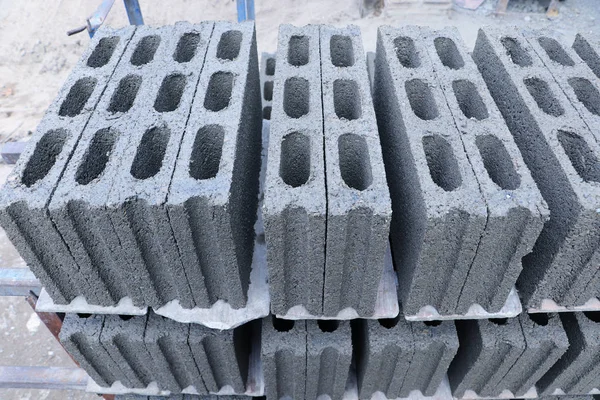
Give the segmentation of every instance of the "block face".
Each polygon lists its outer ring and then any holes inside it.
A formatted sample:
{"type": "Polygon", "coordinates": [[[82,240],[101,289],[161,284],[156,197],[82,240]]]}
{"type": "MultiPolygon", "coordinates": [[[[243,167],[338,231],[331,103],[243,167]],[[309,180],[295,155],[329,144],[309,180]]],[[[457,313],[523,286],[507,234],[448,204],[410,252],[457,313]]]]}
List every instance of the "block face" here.
{"type": "Polygon", "coordinates": [[[320,26],[321,62],[321,81],[323,104],[325,146],[327,206],[327,227],[323,314],[327,316],[336,316],[342,309],[353,308],[359,315],[369,316],[374,313],[378,287],[383,272],[385,251],[388,245],[391,205],[373,106],[371,99],[368,76],[359,28],[355,26],[339,29],[326,26],[320,26]]]}
{"type": "Polygon", "coordinates": [[[598,231],[599,216],[595,211],[600,203],[599,192],[593,176],[593,167],[600,154],[600,149],[594,137],[551,74],[526,39],[516,32],[507,35],[487,28],[479,33],[473,57],[489,88],[538,187],[549,207],[552,216],[545,224],[532,252],[523,258],[523,271],[517,282],[517,287],[526,307],[539,307],[543,299],[550,299],[563,306],[578,306],[579,282],[590,282],[596,271],[597,245],[600,238],[598,231]]]}
{"type": "Polygon", "coordinates": [[[83,131],[134,32],[134,26],[119,30],[105,29],[99,30],[45,114],[3,188],[0,200],[0,222],[28,265],[44,285],[56,303],[68,303],[83,292],[91,292],[89,284],[80,273],[71,253],[52,223],[45,209],[83,131]]]}
{"type": "Polygon", "coordinates": [[[549,213],[546,205],[520,153],[475,64],[472,60],[457,30],[452,28],[435,31],[421,27],[422,37],[426,38],[425,45],[439,84],[442,90],[463,144],[486,204],[488,215],[487,222],[458,302],[457,313],[466,313],[472,304],[480,304],[487,312],[498,312],[502,308],[522,269],[521,258],[531,251],[549,213]]]}
{"type": "Polygon", "coordinates": [[[351,330],[349,321],[319,320],[321,321],[309,320],[306,324],[307,335],[306,356],[306,384],[305,399],[316,399],[320,396],[326,395],[333,399],[342,399],[349,373],[352,356],[352,345],[351,330]]]}
{"type": "Polygon", "coordinates": [[[305,390],[307,379],[307,334],[305,321],[289,321],[270,316],[262,319],[261,350],[261,356],[265,385],[265,394],[267,399],[280,399],[284,398],[299,399],[305,398],[305,390]]]}
{"type": "Polygon", "coordinates": [[[262,113],[263,119],[267,120],[271,119],[274,82],[276,67],[276,54],[263,52],[261,53],[260,72],[260,79],[262,100],[262,113]]]}
{"type": "Polygon", "coordinates": [[[271,302],[271,311],[278,315],[286,314],[291,307],[301,305],[314,315],[321,315],[323,311],[323,280],[325,264],[325,240],[327,207],[325,179],[323,125],[319,44],[319,27],[311,25],[299,29],[290,25],[281,25],[279,31],[277,61],[273,90],[273,98],[263,212],[267,249],[271,302]]]}
{"type": "Polygon", "coordinates": [[[393,211],[390,234],[395,263],[398,267],[399,291],[404,315],[417,314],[424,306],[433,306],[441,314],[454,313],[466,278],[485,228],[487,209],[462,143],[435,77],[419,28],[415,27],[392,28],[383,26],[379,29],[375,69],[374,101],[393,211]]]}
{"type": "Polygon", "coordinates": [[[182,264],[197,306],[206,308],[222,299],[234,308],[242,308],[246,303],[252,257],[258,196],[261,143],[261,124],[259,75],[254,25],[251,21],[239,24],[220,22],[215,24],[195,97],[174,170],[166,204],[169,219],[182,264]],[[219,50],[221,37],[229,32],[239,32],[241,39],[237,56],[233,57],[230,50],[219,50]]]}

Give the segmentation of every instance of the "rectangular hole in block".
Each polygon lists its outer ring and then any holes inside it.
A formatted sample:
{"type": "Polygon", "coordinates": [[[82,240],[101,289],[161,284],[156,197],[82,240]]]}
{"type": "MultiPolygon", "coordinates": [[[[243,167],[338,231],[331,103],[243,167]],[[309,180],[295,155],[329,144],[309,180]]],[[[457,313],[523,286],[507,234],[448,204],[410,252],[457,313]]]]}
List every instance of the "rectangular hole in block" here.
{"type": "Polygon", "coordinates": [[[432,120],[438,117],[439,114],[437,106],[431,89],[427,83],[419,79],[414,79],[405,82],[405,89],[412,109],[416,116],[423,120],[432,120]]]}
{"type": "Polygon", "coordinates": [[[271,118],[271,116],[272,106],[265,106],[263,109],[263,119],[268,120],[272,119],[271,118]]]}
{"type": "Polygon", "coordinates": [[[224,32],[221,36],[217,49],[217,58],[225,60],[233,60],[238,57],[240,51],[243,34],[239,31],[236,30],[224,32]]]}
{"type": "Polygon", "coordinates": [[[555,39],[547,37],[538,37],[538,42],[543,49],[551,60],[564,66],[573,66],[576,64],[574,62],[564,49],[555,39]]]}
{"type": "Polygon", "coordinates": [[[475,84],[467,80],[457,80],[452,83],[453,90],[458,103],[461,110],[465,116],[470,119],[482,120],[488,118],[488,111],[482,99],[477,90],[475,84]]]}
{"type": "Polygon", "coordinates": [[[217,125],[208,125],[199,129],[196,135],[193,146],[190,160],[189,169],[190,176],[198,180],[214,178],[218,174],[221,158],[225,132],[221,126],[217,125]]]}
{"type": "Polygon", "coordinates": [[[372,184],[372,172],[368,145],[364,137],[351,133],[347,133],[340,136],[338,142],[339,166],[342,178],[346,185],[354,189],[361,191],[365,190],[372,184]]]}
{"type": "Polygon", "coordinates": [[[101,39],[98,44],[94,49],[87,61],[87,66],[94,68],[98,68],[102,67],[108,63],[113,54],[120,39],[117,35],[112,37],[106,37],[101,39]]]}
{"type": "Polygon", "coordinates": [[[333,89],[334,107],[337,117],[343,119],[352,120],[360,118],[362,114],[360,90],[356,81],[339,79],[334,81],[333,89]]]}
{"type": "Polygon", "coordinates": [[[263,89],[264,95],[264,100],[268,101],[272,101],[273,91],[273,81],[267,81],[265,82],[264,83],[263,89]]]}
{"type": "Polygon", "coordinates": [[[150,35],[142,38],[138,43],[131,57],[130,62],[136,66],[140,66],[148,63],[152,61],[157,49],[161,42],[160,36],[156,35],[150,35]]]}
{"type": "Polygon", "coordinates": [[[424,136],[422,141],[427,163],[429,168],[431,178],[435,184],[444,190],[450,192],[460,187],[462,183],[462,179],[457,161],[453,152],[452,145],[440,135],[424,136]]]}
{"type": "Polygon", "coordinates": [[[399,37],[394,40],[394,46],[396,53],[397,58],[402,65],[407,68],[416,68],[420,66],[420,60],[413,39],[409,37],[399,37]]]}
{"type": "Polygon", "coordinates": [[[575,93],[577,98],[586,108],[590,112],[600,117],[600,93],[594,84],[585,78],[580,78],[576,77],[568,79],[568,82],[573,89],[575,93]]]}
{"type": "Polygon", "coordinates": [[[118,133],[115,129],[108,128],[97,130],[86,152],[84,157],[77,170],[75,179],[78,184],[83,185],[87,185],[102,174],[105,169],[113,149],[118,133]]]}
{"type": "Polygon", "coordinates": [[[516,171],[510,156],[503,143],[497,137],[490,135],[483,135],[476,138],[476,145],[479,151],[488,174],[494,183],[504,190],[514,190],[518,188],[520,184],[520,177],[516,171]]]}
{"type": "Polygon", "coordinates": [[[464,61],[456,45],[452,39],[445,37],[438,37],[434,39],[434,45],[437,53],[443,65],[452,69],[458,70],[464,66],[464,61]]]}
{"type": "Polygon", "coordinates": [[[112,113],[122,112],[126,112],[132,107],[143,79],[138,75],[128,75],[121,79],[111,98],[108,111],[112,113]]]}
{"type": "Polygon", "coordinates": [[[177,73],[166,76],[163,80],[156,99],[154,105],[155,110],[159,112],[170,112],[176,110],[179,106],[186,84],[186,77],[182,74],[177,73]]]}
{"type": "Polygon", "coordinates": [[[293,132],[284,137],[281,144],[280,163],[279,174],[283,181],[288,185],[295,188],[303,185],[309,180],[311,169],[311,147],[310,138],[305,134],[298,132],[293,132]]]}
{"type": "Polygon", "coordinates": [[[46,132],[36,145],[35,149],[22,174],[21,181],[25,186],[30,187],[47,175],[55,164],[57,159],[63,148],[65,143],[69,136],[67,131],[63,129],[56,129],[46,132]]]}
{"type": "Polygon", "coordinates": [[[284,86],[284,98],[283,107],[286,114],[292,118],[299,118],[309,113],[309,100],[310,98],[309,83],[307,79],[296,77],[291,77],[286,80],[284,86]]]}
{"type": "Polygon", "coordinates": [[[532,66],[532,60],[530,56],[524,48],[520,44],[515,38],[507,37],[502,37],[501,42],[505,49],[507,54],[514,64],[521,67],[532,66]]]}
{"type": "Polygon", "coordinates": [[[233,88],[234,77],[233,73],[229,72],[220,71],[214,73],[211,77],[208,85],[204,101],[204,106],[207,110],[216,111],[214,112],[220,111],[228,107],[230,101],[233,88]]]}
{"type": "Polygon", "coordinates": [[[557,134],[557,138],[564,150],[574,168],[582,179],[587,182],[595,182],[600,183],[600,167],[597,157],[584,139],[580,136],[574,133],[563,130],[559,130],[557,134]]]}
{"type": "Polygon", "coordinates": [[[75,83],[70,89],[64,101],[63,101],[59,110],[59,115],[62,116],[74,117],[80,114],[95,88],[97,82],[96,78],[86,77],[78,80],[75,83]]]}
{"type": "Polygon", "coordinates": [[[340,67],[348,67],[353,65],[355,61],[354,50],[352,41],[351,37],[347,36],[337,35],[333,35],[330,40],[330,55],[333,65],[340,67]]]}
{"type": "Polygon", "coordinates": [[[305,36],[292,36],[289,41],[288,48],[288,64],[295,66],[302,66],[308,64],[309,60],[309,37],[305,36]]]}
{"type": "Polygon", "coordinates": [[[539,78],[532,77],[530,78],[524,78],[524,84],[540,109],[547,114],[557,117],[564,114],[564,110],[556,97],[555,97],[547,83],[539,78]]]}
{"type": "Polygon", "coordinates": [[[275,74],[276,62],[275,58],[268,58],[266,61],[266,72],[265,70],[266,75],[271,76],[272,76],[275,74]]]}
{"type": "Polygon", "coordinates": [[[196,53],[201,38],[199,33],[195,32],[188,32],[183,35],[179,40],[173,57],[176,62],[182,63],[191,61],[194,57],[196,53]]]}
{"type": "Polygon", "coordinates": [[[141,140],[131,167],[130,172],[133,177],[140,180],[147,179],[154,176],[160,171],[170,137],[170,130],[165,126],[149,128],[144,134],[141,140]]]}

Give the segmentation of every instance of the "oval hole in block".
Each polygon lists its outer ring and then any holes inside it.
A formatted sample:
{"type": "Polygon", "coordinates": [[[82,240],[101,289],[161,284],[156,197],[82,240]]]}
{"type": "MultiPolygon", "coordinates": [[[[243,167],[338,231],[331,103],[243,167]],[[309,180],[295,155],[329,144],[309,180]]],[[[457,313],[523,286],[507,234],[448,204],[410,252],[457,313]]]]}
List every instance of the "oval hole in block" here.
{"type": "Polygon", "coordinates": [[[295,321],[291,320],[287,320],[278,318],[274,315],[272,315],[272,324],[275,330],[279,332],[287,332],[293,329],[295,324],[295,321]]]}
{"type": "Polygon", "coordinates": [[[293,132],[284,137],[281,144],[280,163],[279,174],[283,181],[288,185],[294,187],[298,187],[303,185],[309,180],[311,169],[311,145],[310,138],[306,135],[299,132],[293,132]]]}
{"type": "Polygon", "coordinates": [[[339,165],[342,178],[346,185],[354,189],[361,191],[365,190],[372,184],[372,172],[369,151],[367,142],[364,137],[350,133],[339,136],[338,141],[339,165]]]}
{"type": "Polygon", "coordinates": [[[460,108],[465,117],[471,119],[482,120],[488,118],[488,112],[486,107],[473,82],[466,80],[457,80],[452,83],[453,90],[460,108]]]}
{"type": "Polygon", "coordinates": [[[574,168],[582,179],[587,182],[595,182],[600,183],[600,166],[597,157],[590,148],[586,141],[580,136],[574,133],[562,130],[559,130],[557,134],[558,141],[559,141],[574,168]]]}
{"type": "Polygon", "coordinates": [[[571,58],[559,43],[555,39],[547,37],[538,37],[538,42],[543,49],[551,60],[564,66],[574,66],[575,64],[571,58]]]}
{"type": "Polygon", "coordinates": [[[268,101],[272,101],[273,91],[273,81],[267,81],[265,82],[264,83],[263,91],[264,93],[264,100],[268,101]]]}
{"type": "Polygon", "coordinates": [[[501,326],[505,325],[508,323],[508,319],[506,318],[492,318],[488,320],[494,324],[501,326]]]}
{"type": "Polygon", "coordinates": [[[160,171],[170,137],[170,130],[165,126],[149,128],[143,135],[130,170],[131,175],[137,179],[143,180],[154,176],[160,171]]]}
{"type": "Polygon", "coordinates": [[[155,110],[159,112],[170,112],[176,110],[179,106],[186,84],[186,77],[182,74],[171,74],[164,78],[161,85],[156,99],[154,105],[155,110]]]}
{"type": "Polygon", "coordinates": [[[288,64],[295,66],[302,66],[308,64],[309,60],[309,37],[305,36],[292,36],[289,41],[288,48],[288,64]]]}
{"type": "Polygon", "coordinates": [[[239,31],[236,30],[224,32],[221,36],[217,49],[217,58],[225,60],[233,60],[238,57],[240,51],[243,34],[239,31]]]}
{"type": "Polygon", "coordinates": [[[275,74],[276,62],[275,58],[268,58],[266,61],[266,75],[271,76],[272,76],[275,74]]]}
{"type": "Polygon", "coordinates": [[[490,135],[476,136],[476,145],[479,151],[488,174],[494,183],[504,190],[514,190],[518,188],[520,184],[520,177],[516,171],[513,163],[503,143],[497,137],[490,135]]]}
{"type": "Polygon", "coordinates": [[[533,77],[531,78],[524,78],[524,84],[540,109],[547,114],[557,117],[564,114],[564,110],[558,100],[554,95],[546,81],[533,77]]]}
{"type": "Polygon", "coordinates": [[[412,109],[416,116],[423,120],[432,120],[438,117],[439,113],[432,91],[428,84],[419,79],[414,79],[405,82],[405,89],[412,109]]]}
{"type": "Polygon", "coordinates": [[[87,150],[83,160],[78,167],[76,175],[76,182],[81,185],[86,185],[101,175],[105,169],[115,144],[118,134],[116,130],[109,128],[104,128],[96,132],[87,150]]]}
{"type": "Polygon", "coordinates": [[[396,53],[397,58],[402,65],[407,68],[416,68],[420,66],[420,61],[413,39],[409,37],[399,37],[394,40],[394,46],[396,53]]]}
{"type": "Polygon", "coordinates": [[[507,37],[502,37],[501,42],[505,49],[507,54],[513,63],[521,67],[532,66],[532,60],[530,56],[527,52],[520,44],[515,38],[507,37]]]}
{"type": "Polygon", "coordinates": [[[188,32],[181,36],[178,42],[175,52],[173,56],[174,60],[180,63],[188,62],[192,60],[196,53],[201,38],[199,33],[195,32],[188,32]]]}
{"type": "Polygon", "coordinates": [[[161,42],[160,36],[156,35],[150,35],[142,38],[138,43],[133,54],[132,55],[130,61],[134,66],[140,66],[148,63],[153,60],[157,49],[161,42]]]}
{"type": "Polygon", "coordinates": [[[204,107],[211,111],[217,112],[227,108],[230,102],[233,88],[234,75],[230,72],[219,71],[214,73],[211,77],[208,85],[204,101],[204,107]]]}
{"type": "Polygon", "coordinates": [[[196,135],[193,146],[190,159],[189,170],[190,176],[198,180],[214,178],[218,174],[221,159],[225,132],[221,126],[217,125],[208,125],[199,129],[196,135]]]}
{"type": "Polygon", "coordinates": [[[37,144],[31,157],[28,161],[26,166],[22,174],[21,181],[25,186],[30,187],[46,176],[55,164],[58,156],[59,156],[69,135],[67,131],[63,129],[57,129],[46,132],[37,144]]]}
{"type": "Polygon", "coordinates": [[[568,79],[568,82],[573,89],[575,93],[577,98],[586,108],[590,112],[600,117],[600,93],[596,87],[588,79],[575,77],[568,79]]]}
{"type": "Polygon", "coordinates": [[[378,321],[380,325],[381,326],[387,329],[392,329],[396,326],[399,321],[400,315],[394,318],[379,319],[378,321]]]}
{"type": "Polygon", "coordinates": [[[458,164],[450,144],[446,139],[438,135],[423,137],[422,141],[425,154],[431,177],[435,184],[444,190],[449,192],[454,190],[461,186],[462,180],[458,164]]]}
{"type": "Polygon", "coordinates": [[[547,313],[531,313],[527,315],[529,316],[529,318],[536,324],[542,326],[546,326],[549,322],[549,317],[547,313]]]}
{"type": "Polygon", "coordinates": [[[352,120],[360,118],[362,114],[361,101],[361,96],[357,82],[352,80],[343,80],[339,79],[334,81],[333,87],[334,107],[337,117],[343,119],[352,120]]]}
{"type": "Polygon", "coordinates": [[[318,326],[322,332],[334,332],[338,329],[339,325],[340,322],[336,320],[318,320],[317,322],[318,326]]]}
{"type": "Polygon", "coordinates": [[[309,87],[309,83],[307,79],[296,77],[291,77],[286,80],[284,86],[284,98],[283,107],[286,114],[292,118],[299,118],[309,113],[309,102],[310,96],[309,87]]]}
{"type": "Polygon", "coordinates": [[[341,67],[348,67],[354,65],[355,59],[353,45],[351,37],[347,36],[337,35],[333,35],[330,40],[330,54],[331,60],[334,66],[341,67]]]}
{"type": "Polygon", "coordinates": [[[452,39],[445,37],[438,37],[434,39],[434,46],[442,64],[447,67],[453,69],[458,70],[464,66],[464,61],[455,43],[452,39]]]}
{"type": "Polygon", "coordinates": [[[118,86],[112,95],[108,111],[112,113],[123,112],[127,112],[132,107],[142,82],[141,76],[135,75],[129,75],[121,79],[118,86]]]}
{"type": "Polygon", "coordinates": [[[75,83],[70,89],[65,99],[62,103],[59,111],[59,115],[62,116],[74,117],[80,114],[93,92],[97,82],[96,78],[86,77],[78,80],[75,83]]]}
{"type": "Polygon", "coordinates": [[[108,63],[113,54],[120,39],[117,35],[112,37],[107,37],[100,39],[100,40],[90,56],[87,61],[87,66],[94,68],[98,68],[102,67],[108,63]]]}

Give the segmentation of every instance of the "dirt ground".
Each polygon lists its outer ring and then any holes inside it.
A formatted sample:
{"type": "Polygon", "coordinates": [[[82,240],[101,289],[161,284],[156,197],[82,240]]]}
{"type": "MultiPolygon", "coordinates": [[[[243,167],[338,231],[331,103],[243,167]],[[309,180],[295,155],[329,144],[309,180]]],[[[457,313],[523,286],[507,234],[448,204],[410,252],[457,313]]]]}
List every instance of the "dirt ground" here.
{"type": "MultiPolygon", "coordinates": [[[[86,17],[93,12],[101,0],[26,0],[0,0],[0,144],[13,140],[26,140],[37,124],[89,40],[86,32],[68,38],[65,31],[84,24],[86,17]]],[[[564,0],[557,18],[549,19],[542,13],[549,0],[511,0],[508,15],[498,16],[493,14],[497,0],[486,0],[477,11],[453,10],[441,12],[433,5],[408,12],[399,11],[401,0],[386,0],[390,6],[377,16],[360,17],[358,0],[256,0],[257,35],[259,51],[275,52],[278,24],[291,23],[298,26],[307,24],[358,25],[362,30],[364,46],[367,51],[374,51],[378,25],[418,24],[435,27],[456,26],[469,47],[473,48],[478,28],[485,25],[506,26],[514,25],[535,28],[549,27],[571,42],[576,32],[600,34],[600,8],[597,0],[564,0]]],[[[75,366],[22,298],[6,297],[0,299],[0,366],[75,366]]],[[[202,20],[236,20],[235,0],[140,0],[145,22],[150,25],[171,24],[180,20],[195,22],[202,20]]],[[[17,390],[0,389],[0,400],[19,399],[98,399],[95,395],[78,392],[21,389],[17,390]]],[[[25,267],[24,263],[0,229],[0,267],[25,267]]],[[[115,27],[125,26],[128,22],[121,1],[117,1],[105,24],[115,27]]],[[[0,162],[0,183],[4,182],[12,167],[0,162]]]]}

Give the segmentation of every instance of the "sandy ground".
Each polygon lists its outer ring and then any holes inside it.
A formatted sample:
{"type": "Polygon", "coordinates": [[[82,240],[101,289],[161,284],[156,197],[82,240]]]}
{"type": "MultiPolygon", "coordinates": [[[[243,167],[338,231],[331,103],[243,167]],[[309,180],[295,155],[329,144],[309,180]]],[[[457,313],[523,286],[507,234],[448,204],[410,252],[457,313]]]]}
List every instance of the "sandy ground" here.
{"type": "MultiPolygon", "coordinates": [[[[65,36],[67,30],[81,25],[101,0],[26,0],[0,0],[0,144],[10,140],[24,140],[32,132],[89,40],[85,33],[71,37],[65,36]]],[[[256,0],[257,37],[260,51],[275,52],[278,24],[285,23],[299,25],[325,23],[339,26],[356,24],[362,29],[364,46],[367,51],[374,51],[377,27],[383,25],[417,24],[435,27],[456,26],[469,47],[473,47],[478,27],[486,25],[506,26],[513,25],[535,28],[549,27],[571,41],[576,32],[600,34],[600,10],[597,0],[567,0],[562,4],[559,16],[551,21],[544,14],[526,13],[522,11],[542,11],[547,0],[512,0],[509,10],[514,12],[509,15],[493,16],[496,0],[488,0],[476,11],[455,10],[440,12],[432,7],[409,13],[403,13],[392,7],[386,8],[381,15],[360,18],[357,0],[340,1],[304,0],[256,0]]],[[[0,299],[0,365],[17,366],[73,366],[73,363],[22,298],[6,297],[0,299]]],[[[207,19],[236,20],[235,0],[140,0],[146,24],[154,25],[170,24],[183,19],[193,22],[207,19]]],[[[0,399],[97,399],[95,395],[78,392],[67,392],[44,390],[0,390],[0,399]]],[[[24,263],[0,229],[0,267],[25,267],[24,263]]],[[[117,1],[106,23],[116,28],[128,24],[123,6],[117,1]]],[[[12,167],[0,162],[0,182],[4,182],[12,167]]],[[[386,0],[390,4],[400,0],[386,0]]]]}

